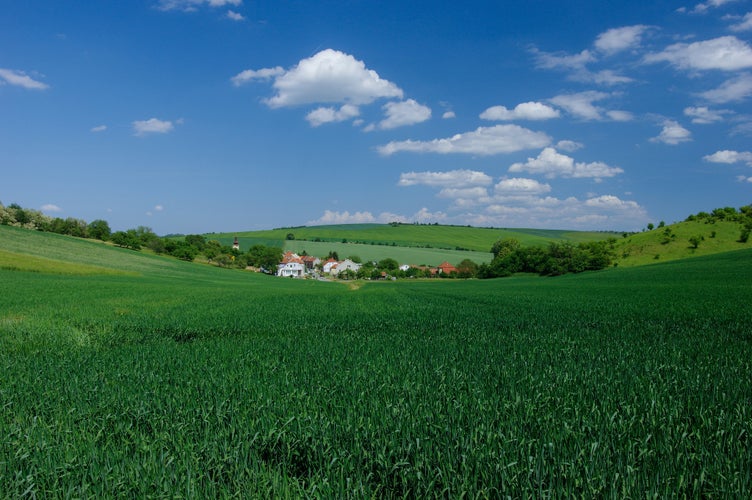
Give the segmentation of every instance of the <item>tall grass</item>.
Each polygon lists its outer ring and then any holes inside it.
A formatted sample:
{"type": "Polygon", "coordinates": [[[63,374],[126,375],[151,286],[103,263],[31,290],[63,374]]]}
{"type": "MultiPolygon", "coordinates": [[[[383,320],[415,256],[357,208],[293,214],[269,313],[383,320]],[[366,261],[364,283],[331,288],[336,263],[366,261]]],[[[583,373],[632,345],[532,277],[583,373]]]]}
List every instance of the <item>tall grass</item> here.
{"type": "Polygon", "coordinates": [[[752,253],[742,252],[647,268],[623,269],[551,279],[516,277],[503,280],[369,284],[354,291],[336,284],[264,279],[239,272],[217,273],[200,265],[174,274],[131,276],[63,276],[0,270],[0,497],[159,496],[486,497],[635,496],[745,497],[752,491],[752,313],[751,301],[752,253]]]}

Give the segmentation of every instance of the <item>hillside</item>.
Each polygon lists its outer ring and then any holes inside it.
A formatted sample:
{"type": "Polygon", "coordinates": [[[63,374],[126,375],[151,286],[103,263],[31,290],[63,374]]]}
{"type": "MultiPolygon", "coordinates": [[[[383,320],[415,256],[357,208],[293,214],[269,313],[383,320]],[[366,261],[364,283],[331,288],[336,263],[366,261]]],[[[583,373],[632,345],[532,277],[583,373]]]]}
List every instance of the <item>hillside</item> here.
{"type": "Polygon", "coordinates": [[[616,247],[616,261],[619,266],[637,266],[710,255],[748,248],[752,248],[752,240],[744,243],[739,242],[741,226],[738,222],[722,221],[695,220],[681,222],[644,232],[630,235],[625,238],[619,238],[616,247]],[[689,239],[698,236],[699,242],[695,249],[689,239]]]}

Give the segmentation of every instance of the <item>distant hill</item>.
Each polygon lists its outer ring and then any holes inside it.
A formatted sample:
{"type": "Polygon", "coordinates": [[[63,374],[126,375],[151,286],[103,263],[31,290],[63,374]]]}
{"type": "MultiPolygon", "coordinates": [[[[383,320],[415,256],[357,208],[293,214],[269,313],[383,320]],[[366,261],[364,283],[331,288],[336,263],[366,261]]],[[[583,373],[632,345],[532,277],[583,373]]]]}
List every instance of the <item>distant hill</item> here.
{"type": "MultiPolygon", "coordinates": [[[[401,224],[347,224],[343,225],[309,226],[282,228],[267,230],[204,235],[209,239],[215,239],[224,244],[230,244],[237,236],[242,249],[258,244],[281,246],[286,250],[299,251],[304,248],[311,254],[321,253],[316,246],[329,247],[338,253],[349,252],[350,248],[346,247],[341,250],[330,245],[310,245],[323,243],[338,244],[346,243],[359,245],[360,253],[368,253],[366,246],[412,248],[478,252],[483,253],[486,258],[494,242],[500,239],[513,238],[517,239],[525,246],[544,245],[551,241],[569,241],[574,242],[602,240],[617,233],[588,232],[556,230],[483,228],[464,226],[401,224]]],[[[379,252],[384,253],[383,247],[379,252]]]]}

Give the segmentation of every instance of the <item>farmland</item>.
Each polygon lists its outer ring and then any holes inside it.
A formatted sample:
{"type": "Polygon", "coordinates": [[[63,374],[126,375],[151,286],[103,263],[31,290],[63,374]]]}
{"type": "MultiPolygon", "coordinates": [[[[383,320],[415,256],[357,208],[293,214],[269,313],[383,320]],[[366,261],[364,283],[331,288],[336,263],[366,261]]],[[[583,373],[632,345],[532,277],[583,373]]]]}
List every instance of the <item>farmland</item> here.
{"type": "Polygon", "coordinates": [[[102,244],[11,228],[0,228],[0,249],[7,260],[29,254],[25,265],[0,265],[0,493],[0,497],[161,496],[461,496],[747,496],[752,489],[752,253],[749,249],[678,261],[547,279],[525,276],[483,281],[408,281],[366,284],[355,290],[338,283],[285,280],[116,249],[102,244]],[[69,265],[67,273],[54,273],[45,257],[69,265]]]}

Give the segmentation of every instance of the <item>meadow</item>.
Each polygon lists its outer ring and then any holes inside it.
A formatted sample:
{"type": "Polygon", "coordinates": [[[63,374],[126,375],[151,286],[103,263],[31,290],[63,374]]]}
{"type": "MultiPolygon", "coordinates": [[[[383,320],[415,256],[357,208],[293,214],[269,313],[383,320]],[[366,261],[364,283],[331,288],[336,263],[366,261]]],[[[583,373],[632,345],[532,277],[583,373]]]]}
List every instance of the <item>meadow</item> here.
{"type": "Polygon", "coordinates": [[[123,274],[53,273],[41,262],[0,269],[0,497],[129,497],[286,496],[338,497],[471,496],[746,497],[752,489],[752,251],[746,250],[653,265],[550,278],[523,276],[494,280],[448,280],[365,283],[358,288],[335,283],[280,279],[135,253],[95,243],[0,227],[0,250],[15,254],[45,254],[54,259],[128,272],[123,274]]]}

